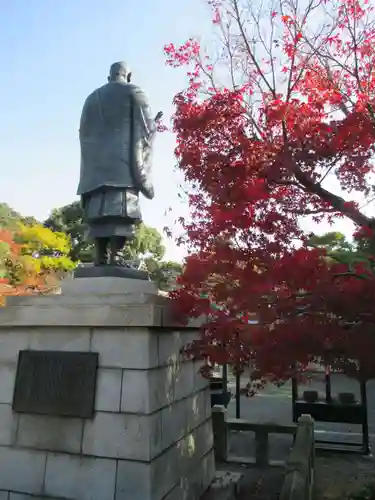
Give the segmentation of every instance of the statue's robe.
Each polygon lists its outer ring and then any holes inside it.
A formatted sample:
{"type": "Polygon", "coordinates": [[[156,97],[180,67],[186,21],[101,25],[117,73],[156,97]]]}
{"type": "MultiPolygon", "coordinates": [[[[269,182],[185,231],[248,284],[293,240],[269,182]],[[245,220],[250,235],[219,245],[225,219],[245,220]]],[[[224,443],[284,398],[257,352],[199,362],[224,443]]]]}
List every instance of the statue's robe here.
{"type": "Polygon", "coordinates": [[[145,94],[139,87],[129,83],[109,82],[89,95],[83,107],[80,125],[80,135],[81,158],[80,180],[77,192],[81,197],[85,221],[88,227],[87,236],[89,240],[114,236],[132,237],[135,224],[141,221],[141,213],[139,203],[139,191],[148,199],[153,199],[154,193],[151,177],[151,168],[152,146],[156,128],[145,94]]]}

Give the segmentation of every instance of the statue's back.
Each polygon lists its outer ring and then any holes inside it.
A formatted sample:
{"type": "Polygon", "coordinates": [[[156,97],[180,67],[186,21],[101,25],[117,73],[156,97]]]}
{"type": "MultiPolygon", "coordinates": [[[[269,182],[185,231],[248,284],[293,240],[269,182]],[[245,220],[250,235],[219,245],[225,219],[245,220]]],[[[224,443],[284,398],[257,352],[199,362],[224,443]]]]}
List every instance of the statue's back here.
{"type": "Polygon", "coordinates": [[[125,126],[131,121],[131,105],[134,88],[133,84],[127,84],[116,82],[110,82],[96,90],[89,95],[85,103],[82,115],[83,123],[81,123],[81,137],[83,138],[97,135],[106,130],[110,133],[114,130],[125,126]]]}
{"type": "Polygon", "coordinates": [[[133,111],[134,101],[134,94],[137,87],[131,84],[116,82],[110,82],[91,93],[86,100],[82,112],[80,130],[81,156],[81,177],[78,194],[89,192],[103,186],[111,186],[125,188],[134,187],[134,180],[131,173],[132,149],[132,138],[134,115],[133,111]]]}

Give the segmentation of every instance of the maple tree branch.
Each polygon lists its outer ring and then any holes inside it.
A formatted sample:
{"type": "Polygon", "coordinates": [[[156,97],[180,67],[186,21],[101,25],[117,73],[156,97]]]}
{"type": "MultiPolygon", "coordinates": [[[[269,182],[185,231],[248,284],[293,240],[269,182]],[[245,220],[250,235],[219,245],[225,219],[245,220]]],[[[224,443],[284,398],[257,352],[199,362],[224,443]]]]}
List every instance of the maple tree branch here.
{"type": "Polygon", "coordinates": [[[271,25],[270,42],[269,52],[272,74],[272,78],[273,86],[276,90],[276,77],[275,66],[273,56],[273,47],[274,27],[274,23],[272,15],[272,11],[271,13],[270,18],[271,25]]]}
{"type": "MultiPolygon", "coordinates": [[[[356,15],[353,16],[353,26],[351,26],[349,21],[350,15],[348,12],[347,6],[345,6],[346,16],[348,20],[347,24],[347,28],[351,37],[353,45],[354,68],[354,74],[358,87],[361,92],[363,91],[360,77],[359,72],[358,49],[358,44],[356,32],[356,15]]],[[[356,9],[355,4],[350,8],[356,9]]]]}
{"type": "MultiPolygon", "coordinates": [[[[358,49],[357,26],[357,21],[355,15],[353,18],[353,26],[350,25],[349,21],[350,17],[348,12],[347,7],[345,7],[346,13],[348,19],[348,23],[347,27],[351,37],[353,45],[354,69],[354,74],[359,90],[363,93],[362,77],[361,79],[359,68],[358,49]]],[[[375,122],[375,114],[373,109],[370,103],[367,103],[366,107],[373,121],[375,122]]],[[[353,8],[355,9],[355,5],[353,8]]]]}
{"type": "MultiPolygon", "coordinates": [[[[313,45],[312,44],[308,38],[306,36],[305,41],[310,48],[315,54],[315,55],[319,57],[319,59],[323,66],[326,67],[327,61],[327,59],[329,59],[333,62],[341,69],[349,74],[353,77],[355,78],[355,74],[354,73],[350,68],[328,52],[325,53],[313,45]]],[[[333,33],[334,29],[332,29],[333,33]]]]}
{"type": "MultiPolygon", "coordinates": [[[[330,82],[342,96],[344,94],[343,93],[341,89],[336,85],[335,85],[333,77],[330,66],[329,67],[328,61],[325,61],[325,68],[327,72],[327,77],[330,82]]],[[[344,102],[339,102],[338,106],[341,111],[345,116],[349,116],[350,112],[347,106],[344,102]]],[[[348,96],[345,96],[349,101],[352,105],[354,105],[353,104],[348,96]]]]}
{"type": "MultiPolygon", "coordinates": [[[[312,46],[310,41],[307,37],[303,35],[304,28],[310,15],[323,4],[322,0],[319,0],[314,3],[314,0],[310,0],[307,6],[300,22],[298,22],[297,14],[298,8],[298,0],[290,0],[289,4],[296,14],[295,15],[295,28],[301,33],[303,41],[306,42],[312,46]]],[[[315,54],[315,50],[311,50],[295,78],[290,90],[292,93],[298,84],[303,76],[306,69],[314,71],[314,68],[308,65],[315,54]]],[[[320,34],[317,36],[315,36],[315,40],[321,38],[320,46],[324,45],[324,37],[321,36],[324,28],[322,27],[320,34]]],[[[300,52],[303,53],[302,47],[300,47],[300,52]]],[[[333,26],[331,31],[333,31],[333,26]]]]}
{"type": "Polygon", "coordinates": [[[324,174],[319,180],[318,182],[320,185],[324,181],[331,171],[335,166],[337,162],[337,161],[336,157],[331,163],[324,174]]]}
{"type": "Polygon", "coordinates": [[[237,86],[236,82],[234,67],[234,53],[237,47],[232,48],[231,43],[231,20],[227,21],[226,25],[224,30],[224,25],[221,18],[220,20],[219,27],[222,37],[222,42],[228,54],[229,58],[229,69],[232,86],[235,91],[237,86]]]}
{"type": "Polygon", "coordinates": [[[360,226],[374,226],[374,219],[366,216],[354,208],[348,205],[346,201],[341,197],[325,189],[319,184],[310,179],[302,170],[295,165],[294,174],[299,183],[309,192],[316,195],[326,202],[330,204],[335,210],[344,214],[354,222],[360,226]]]}
{"type": "MultiPolygon", "coordinates": [[[[236,54],[239,47],[238,42],[235,38],[231,36],[231,22],[235,21],[237,26],[238,24],[236,17],[232,14],[228,13],[230,17],[225,24],[220,18],[219,28],[221,36],[220,39],[226,51],[229,60],[228,62],[228,66],[231,83],[234,91],[238,89],[239,85],[236,80],[236,54]],[[233,47],[232,42],[235,44],[233,47]]],[[[244,102],[244,115],[248,118],[250,127],[254,135],[260,140],[265,139],[265,134],[257,122],[257,121],[253,114],[251,102],[244,102]]],[[[209,76],[206,69],[201,63],[202,70],[204,74],[209,77],[212,88],[217,92],[217,87],[213,79],[213,72],[209,76]]],[[[262,93],[262,89],[258,82],[256,83],[259,89],[260,93],[262,93]]],[[[251,101],[250,94],[247,98],[251,101]]]]}
{"type": "Polygon", "coordinates": [[[333,275],[333,277],[334,279],[342,277],[355,277],[359,279],[366,280],[369,278],[366,276],[357,274],[353,272],[344,272],[342,273],[337,273],[333,275]]]}
{"type": "Polygon", "coordinates": [[[291,180],[278,180],[276,181],[272,181],[272,183],[277,185],[284,186],[290,186],[303,187],[296,182],[297,181],[291,180]]]}
{"type": "MultiPolygon", "coordinates": [[[[326,45],[323,40],[328,38],[334,31],[337,25],[337,21],[333,22],[330,31],[323,37],[321,37],[321,43],[317,48],[306,35],[303,37],[305,42],[310,49],[312,55],[317,56],[322,66],[326,69],[327,75],[326,75],[331,84],[335,87],[338,92],[344,95],[342,89],[338,88],[334,81],[329,63],[328,61],[330,60],[340,67],[341,70],[345,71],[355,78],[355,74],[348,66],[344,64],[327,51],[324,52],[326,45]]],[[[349,116],[349,108],[342,102],[338,104],[338,106],[345,116],[349,116]]],[[[345,97],[353,105],[352,101],[350,100],[349,96],[345,95],[345,97]]],[[[315,72],[317,71],[313,68],[309,68],[315,72]]],[[[302,26],[299,27],[302,29],[302,26]]]]}
{"type": "MultiPolygon", "coordinates": [[[[286,102],[289,102],[292,93],[293,85],[293,78],[295,63],[297,43],[298,43],[296,36],[298,31],[297,23],[293,23],[294,33],[292,31],[289,25],[287,26],[290,36],[294,36],[295,42],[294,50],[290,62],[290,66],[287,85],[286,98],[285,97],[286,102]]],[[[297,17],[297,3],[291,3],[289,4],[293,12],[295,20],[297,17]]],[[[281,14],[284,15],[283,8],[283,2],[280,0],[279,5],[281,14]]]]}
{"type": "Polygon", "coordinates": [[[263,81],[270,92],[276,99],[276,90],[271,86],[260,67],[258,62],[255,57],[248,41],[246,33],[244,29],[243,24],[239,10],[238,0],[231,0],[234,7],[235,14],[235,18],[237,22],[241,35],[244,44],[246,48],[248,54],[257,71],[259,76],[263,81]]]}
{"type": "Polygon", "coordinates": [[[256,27],[256,39],[259,40],[265,51],[269,57],[269,61],[271,69],[272,88],[276,90],[276,74],[274,62],[273,58],[274,26],[274,20],[271,11],[270,13],[270,17],[271,31],[269,35],[269,47],[266,42],[263,36],[261,30],[261,24],[260,20],[261,14],[261,9],[256,17],[251,6],[250,9],[250,15],[253,20],[256,27]]]}
{"type": "Polygon", "coordinates": [[[333,208],[329,208],[325,209],[321,208],[323,209],[303,209],[299,210],[289,209],[291,210],[285,209],[286,212],[296,213],[294,214],[301,215],[305,215],[307,216],[312,215],[316,215],[326,213],[335,213],[338,211],[337,210],[333,208]]]}
{"type": "Polygon", "coordinates": [[[362,209],[369,205],[371,203],[375,200],[375,196],[373,196],[370,198],[364,203],[360,206],[360,209],[362,209]]]}

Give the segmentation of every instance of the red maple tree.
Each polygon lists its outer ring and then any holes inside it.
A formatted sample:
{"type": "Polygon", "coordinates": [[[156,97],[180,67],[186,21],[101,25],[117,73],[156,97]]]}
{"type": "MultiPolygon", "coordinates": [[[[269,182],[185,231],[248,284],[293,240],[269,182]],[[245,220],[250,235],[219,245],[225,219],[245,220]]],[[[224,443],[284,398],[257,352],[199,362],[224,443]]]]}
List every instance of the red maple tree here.
{"type": "Polygon", "coordinates": [[[177,137],[176,158],[185,178],[190,212],[190,220],[182,220],[189,252],[184,272],[179,281],[179,287],[172,295],[178,317],[203,316],[207,318],[200,340],[191,345],[190,352],[216,362],[255,367],[262,376],[279,380],[290,377],[295,361],[303,367],[312,361],[322,361],[356,373],[360,364],[362,373],[369,377],[374,375],[373,353],[375,348],[375,276],[371,258],[355,266],[327,263],[322,250],[308,248],[301,222],[307,215],[322,224],[346,217],[355,223],[357,237],[375,239],[375,220],[360,209],[359,199],[369,202],[374,191],[371,182],[375,136],[375,29],[373,8],[368,0],[281,0],[265,3],[249,0],[207,0],[213,11],[213,28],[218,36],[210,47],[202,48],[197,40],[191,39],[179,48],[170,43],[165,48],[167,63],[173,67],[187,66],[188,87],[175,97],[174,131],[177,137]],[[243,319],[255,311],[260,321],[258,326],[250,325],[243,319]],[[212,302],[222,307],[212,310],[212,302]]]}

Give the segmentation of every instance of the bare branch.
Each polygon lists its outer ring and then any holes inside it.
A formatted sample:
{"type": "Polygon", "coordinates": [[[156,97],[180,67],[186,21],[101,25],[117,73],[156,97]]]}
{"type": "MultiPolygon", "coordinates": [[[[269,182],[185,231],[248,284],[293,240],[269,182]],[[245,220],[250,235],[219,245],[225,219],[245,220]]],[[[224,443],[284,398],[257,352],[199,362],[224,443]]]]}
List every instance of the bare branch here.
{"type": "Polygon", "coordinates": [[[263,81],[266,86],[275,98],[276,96],[276,90],[270,84],[266,78],[255,57],[249,43],[241,18],[239,10],[238,0],[232,0],[235,12],[235,16],[242,38],[248,54],[257,71],[259,76],[263,81]]]}
{"type": "Polygon", "coordinates": [[[342,277],[354,277],[360,279],[365,280],[369,279],[369,277],[365,275],[361,275],[353,272],[346,272],[342,273],[338,273],[333,275],[333,277],[334,279],[342,277]]]}
{"type": "Polygon", "coordinates": [[[336,212],[338,211],[333,208],[322,209],[324,208],[320,209],[308,209],[294,210],[296,209],[284,210],[287,212],[291,212],[301,216],[306,216],[331,213],[338,213],[336,212]]]}

